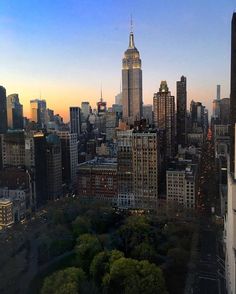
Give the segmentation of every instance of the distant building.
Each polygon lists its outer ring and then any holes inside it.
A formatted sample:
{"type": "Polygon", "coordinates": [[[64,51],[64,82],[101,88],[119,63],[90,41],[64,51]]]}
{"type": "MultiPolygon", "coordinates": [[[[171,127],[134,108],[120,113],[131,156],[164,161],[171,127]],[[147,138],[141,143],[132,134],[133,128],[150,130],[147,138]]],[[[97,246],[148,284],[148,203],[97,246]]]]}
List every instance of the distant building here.
{"type": "Polygon", "coordinates": [[[23,107],[21,103],[20,105],[18,94],[12,94],[7,96],[7,115],[8,125],[8,129],[23,129],[23,107]]]}
{"type": "Polygon", "coordinates": [[[186,144],[186,135],[187,133],[186,128],[186,124],[187,104],[187,96],[186,81],[186,77],[182,76],[179,82],[178,80],[176,84],[177,86],[177,92],[176,96],[177,102],[177,144],[180,145],[184,147],[186,144]]]}
{"type": "Polygon", "coordinates": [[[148,124],[152,125],[153,121],[153,116],[152,105],[150,104],[146,104],[148,105],[143,105],[143,118],[145,118],[148,124]]]}
{"type": "Polygon", "coordinates": [[[180,205],[186,208],[196,208],[197,184],[197,165],[191,163],[191,162],[186,161],[172,162],[166,172],[166,180],[167,202],[170,204],[176,205],[180,205]]]}
{"type": "Polygon", "coordinates": [[[46,100],[36,99],[30,101],[31,113],[31,121],[32,121],[36,123],[41,127],[45,127],[46,123],[46,108],[47,110],[46,104],[46,100]]]}
{"type": "Polygon", "coordinates": [[[116,201],[117,193],[117,163],[116,159],[112,159],[96,158],[96,159],[83,163],[78,166],[78,187],[77,185],[78,192],[78,196],[83,199],[92,200],[101,200],[107,202],[113,203],[116,201]]]}
{"type": "Polygon", "coordinates": [[[216,94],[216,99],[219,100],[221,99],[221,86],[219,85],[217,85],[216,94]]]}
{"type": "Polygon", "coordinates": [[[0,227],[5,228],[10,226],[14,223],[13,208],[13,202],[10,200],[2,198],[0,198],[0,227]]]}
{"type": "Polygon", "coordinates": [[[115,138],[116,130],[116,129],[118,122],[117,118],[116,113],[112,112],[108,112],[105,114],[106,126],[106,139],[107,141],[111,141],[115,138]]]}
{"type": "Polygon", "coordinates": [[[87,119],[91,111],[90,110],[90,106],[89,102],[82,102],[81,104],[81,108],[82,122],[86,122],[87,119]]]}
{"type": "Polygon", "coordinates": [[[6,94],[6,89],[4,87],[0,86],[0,134],[5,133],[7,130],[7,111],[6,94]]]}
{"type": "Polygon", "coordinates": [[[70,107],[70,129],[71,133],[73,133],[77,134],[77,139],[81,133],[81,109],[78,107],[70,107]]]}
{"type": "Polygon", "coordinates": [[[160,85],[159,92],[155,93],[153,99],[154,124],[156,128],[160,129],[161,130],[165,130],[166,142],[165,147],[166,145],[166,153],[167,157],[171,157],[174,156],[175,150],[175,103],[174,96],[171,96],[171,92],[170,92],[166,81],[162,81],[160,85]]]}
{"type": "Polygon", "coordinates": [[[122,61],[122,96],[123,114],[123,118],[127,123],[132,124],[137,120],[140,120],[142,117],[142,106],[143,102],[142,91],[142,76],[141,61],[139,52],[135,46],[134,41],[134,35],[131,29],[129,40],[129,48],[125,51],[123,60],[122,61]]]}
{"type": "Polygon", "coordinates": [[[122,92],[118,94],[115,96],[115,104],[118,105],[122,105],[122,92]]]}

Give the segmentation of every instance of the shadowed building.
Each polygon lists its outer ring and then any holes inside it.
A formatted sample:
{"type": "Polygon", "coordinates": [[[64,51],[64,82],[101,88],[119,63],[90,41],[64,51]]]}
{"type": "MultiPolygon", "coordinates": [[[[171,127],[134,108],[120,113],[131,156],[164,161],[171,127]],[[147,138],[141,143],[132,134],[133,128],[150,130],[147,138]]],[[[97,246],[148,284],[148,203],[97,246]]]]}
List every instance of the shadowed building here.
{"type": "Polygon", "coordinates": [[[7,113],[6,96],[6,89],[4,87],[0,86],[0,133],[5,133],[7,129],[7,113]]]}

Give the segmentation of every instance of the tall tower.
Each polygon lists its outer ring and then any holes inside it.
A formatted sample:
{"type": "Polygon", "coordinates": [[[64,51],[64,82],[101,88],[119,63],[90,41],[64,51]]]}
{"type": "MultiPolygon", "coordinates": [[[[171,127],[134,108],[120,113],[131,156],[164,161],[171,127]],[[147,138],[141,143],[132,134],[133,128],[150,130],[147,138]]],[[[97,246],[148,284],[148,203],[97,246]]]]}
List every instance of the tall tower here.
{"type": "Polygon", "coordinates": [[[23,106],[20,104],[18,94],[12,94],[7,96],[7,115],[8,125],[8,129],[23,129],[23,106]]]}
{"type": "Polygon", "coordinates": [[[175,149],[175,105],[174,96],[171,96],[171,92],[170,92],[166,81],[162,81],[160,85],[159,92],[155,93],[153,99],[154,124],[158,129],[166,131],[165,132],[165,133],[166,141],[165,139],[166,153],[167,157],[171,157],[174,155],[175,149]]]}
{"type": "Polygon", "coordinates": [[[5,133],[7,130],[7,113],[6,96],[6,89],[4,87],[0,86],[0,134],[3,133],[5,133]]]}
{"type": "Polygon", "coordinates": [[[131,24],[131,30],[129,38],[129,48],[125,51],[123,60],[122,61],[122,94],[123,116],[124,120],[130,124],[133,124],[135,120],[140,120],[142,117],[142,78],[141,61],[139,52],[135,46],[134,41],[134,36],[132,28],[132,21],[131,24]]]}
{"type": "Polygon", "coordinates": [[[236,113],[236,12],[233,13],[231,28],[231,82],[230,103],[230,172],[235,175],[236,171],[235,165],[235,133],[236,113]]]}
{"type": "Polygon", "coordinates": [[[177,92],[176,90],[177,96],[177,144],[182,146],[183,147],[185,146],[186,142],[186,120],[187,102],[187,98],[186,81],[186,77],[182,76],[180,80],[181,81],[177,81],[177,92]]]}

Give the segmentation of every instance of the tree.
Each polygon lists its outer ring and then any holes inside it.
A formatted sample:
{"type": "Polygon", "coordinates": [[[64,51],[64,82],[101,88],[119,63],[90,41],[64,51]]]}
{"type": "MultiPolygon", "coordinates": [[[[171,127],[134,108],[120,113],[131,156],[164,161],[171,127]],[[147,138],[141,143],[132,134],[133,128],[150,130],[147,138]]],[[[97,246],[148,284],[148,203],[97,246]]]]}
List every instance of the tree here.
{"type": "Polygon", "coordinates": [[[76,237],[77,237],[82,234],[89,233],[91,232],[91,223],[89,218],[85,216],[78,216],[73,223],[73,232],[76,237]]]}
{"type": "Polygon", "coordinates": [[[94,257],[92,262],[90,266],[90,274],[92,278],[98,287],[100,287],[102,283],[102,278],[103,280],[104,275],[110,271],[110,266],[117,260],[124,256],[123,252],[121,252],[117,250],[113,250],[111,251],[103,251],[99,253],[94,257]]]}
{"type": "Polygon", "coordinates": [[[146,217],[142,215],[142,216],[138,215],[134,215],[127,218],[124,225],[122,225],[118,231],[119,236],[121,239],[122,244],[122,248],[127,255],[136,245],[137,245],[144,241],[148,240],[148,237],[151,226],[150,226],[146,217]]]}
{"type": "Polygon", "coordinates": [[[162,272],[155,264],[152,264],[147,261],[139,261],[132,259],[123,257],[115,261],[111,266],[110,272],[104,276],[103,281],[104,289],[106,293],[111,293],[115,294],[122,293],[130,294],[134,293],[139,294],[166,294],[165,282],[163,277],[162,272]]]}
{"type": "Polygon", "coordinates": [[[79,268],[71,267],[64,270],[61,270],[54,273],[50,276],[45,279],[41,290],[41,294],[76,294],[81,293],[80,288],[81,288],[81,284],[85,281],[85,274],[83,270],[79,268]]]}
{"type": "Polygon", "coordinates": [[[90,264],[92,261],[95,255],[101,251],[102,249],[101,245],[97,237],[93,235],[89,234],[82,234],[77,240],[77,244],[75,248],[76,255],[78,264],[84,271],[88,273],[89,271],[90,264]]]}
{"type": "Polygon", "coordinates": [[[147,242],[143,242],[134,247],[136,248],[132,251],[131,250],[131,255],[134,259],[143,260],[148,260],[148,261],[156,263],[157,261],[157,254],[155,250],[152,245],[147,242]]]}

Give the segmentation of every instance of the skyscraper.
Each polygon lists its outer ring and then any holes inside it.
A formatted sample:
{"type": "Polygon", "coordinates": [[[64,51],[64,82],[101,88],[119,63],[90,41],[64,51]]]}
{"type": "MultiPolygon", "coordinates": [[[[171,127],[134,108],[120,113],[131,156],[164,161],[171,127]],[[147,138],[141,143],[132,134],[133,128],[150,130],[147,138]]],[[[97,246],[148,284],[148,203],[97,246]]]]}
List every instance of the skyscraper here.
{"type": "Polygon", "coordinates": [[[30,101],[31,109],[31,120],[40,125],[40,127],[44,127],[46,123],[46,100],[36,99],[30,101]]]}
{"type": "Polygon", "coordinates": [[[142,117],[142,78],[141,61],[139,52],[135,46],[134,41],[134,35],[131,28],[129,39],[129,48],[125,51],[124,56],[122,63],[123,64],[122,71],[122,94],[123,116],[124,120],[130,124],[133,124],[135,120],[140,120],[142,117]]]}
{"type": "Polygon", "coordinates": [[[186,81],[186,77],[182,76],[180,80],[181,81],[177,81],[177,92],[176,90],[177,96],[177,143],[178,145],[182,145],[184,147],[186,143],[186,118],[187,104],[187,100],[186,81]]]}
{"type": "Polygon", "coordinates": [[[221,99],[221,86],[219,85],[217,85],[217,93],[216,97],[217,95],[216,99],[219,100],[221,99]]]}
{"type": "Polygon", "coordinates": [[[171,96],[171,92],[170,92],[166,81],[161,81],[159,92],[155,93],[154,94],[153,101],[154,123],[155,127],[161,130],[164,130],[166,138],[165,142],[166,148],[166,155],[169,157],[173,156],[175,151],[175,105],[174,96],[171,96]]]}
{"type": "Polygon", "coordinates": [[[235,174],[236,171],[235,166],[235,153],[234,155],[235,149],[235,133],[236,113],[236,12],[233,13],[231,28],[231,82],[230,103],[230,172],[234,174],[235,174]]]}
{"type": "Polygon", "coordinates": [[[0,86],[0,133],[5,133],[7,129],[7,114],[6,97],[6,89],[4,87],[0,86]]]}
{"type": "Polygon", "coordinates": [[[18,94],[12,94],[7,96],[7,115],[8,129],[23,129],[23,107],[21,103],[20,105],[18,94]]]}
{"type": "Polygon", "coordinates": [[[79,107],[70,107],[70,129],[71,133],[75,133],[77,134],[77,138],[81,133],[81,111],[79,107]]]}

